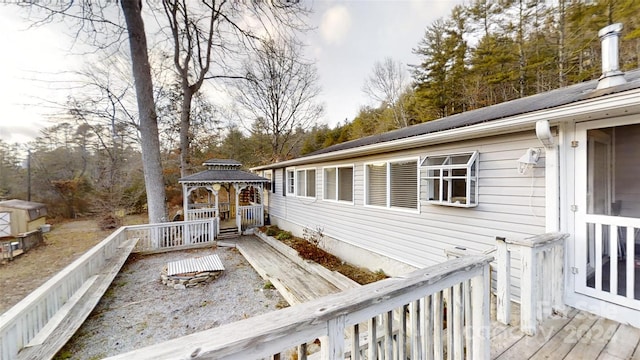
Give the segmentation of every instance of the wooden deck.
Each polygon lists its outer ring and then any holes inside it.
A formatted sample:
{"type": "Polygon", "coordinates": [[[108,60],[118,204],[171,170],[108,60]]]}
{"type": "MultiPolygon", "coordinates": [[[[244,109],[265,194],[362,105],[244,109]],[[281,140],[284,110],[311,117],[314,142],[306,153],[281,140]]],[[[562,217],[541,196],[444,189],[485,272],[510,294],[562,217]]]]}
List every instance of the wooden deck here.
{"type": "Polygon", "coordinates": [[[491,338],[491,358],[499,360],[514,359],[627,359],[640,360],[640,329],[595,316],[583,311],[571,310],[566,317],[559,317],[547,320],[540,329],[536,336],[528,336],[519,331],[516,327],[508,326],[492,321],[491,338]]]}
{"type": "MultiPolygon", "coordinates": [[[[491,328],[491,358],[499,360],[514,359],[625,359],[640,360],[640,329],[595,316],[583,311],[571,310],[566,317],[557,317],[546,321],[535,336],[528,336],[521,332],[517,326],[509,326],[498,323],[493,314],[491,328]]],[[[306,270],[260,239],[253,236],[244,236],[237,240],[236,246],[261,276],[275,285],[289,303],[296,304],[341,291],[339,287],[312,271],[306,270]]],[[[512,324],[519,324],[518,307],[513,306],[512,324]]]]}

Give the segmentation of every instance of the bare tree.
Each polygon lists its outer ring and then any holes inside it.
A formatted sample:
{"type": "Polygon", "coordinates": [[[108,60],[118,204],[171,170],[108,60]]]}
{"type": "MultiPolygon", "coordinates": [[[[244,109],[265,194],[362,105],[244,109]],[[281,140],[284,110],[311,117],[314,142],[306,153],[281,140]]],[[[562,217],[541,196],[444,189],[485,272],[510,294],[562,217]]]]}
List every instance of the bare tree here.
{"type": "Polygon", "coordinates": [[[234,57],[253,47],[260,33],[281,30],[283,23],[287,29],[302,29],[305,21],[297,21],[308,11],[296,2],[278,0],[267,2],[255,1],[244,3],[225,0],[205,0],[198,2],[191,2],[184,0],[162,0],[163,10],[169,24],[174,66],[179,78],[181,94],[179,132],[180,146],[180,168],[181,176],[187,176],[191,171],[191,149],[193,137],[191,126],[193,122],[191,113],[194,96],[200,91],[205,80],[225,78],[230,79],[244,79],[243,75],[235,74],[230,63],[234,63],[234,57]],[[256,21],[247,21],[248,17],[256,21]]]}
{"type": "Polygon", "coordinates": [[[406,90],[406,76],[402,64],[388,57],[381,62],[375,62],[372,73],[365,81],[362,90],[367,95],[373,100],[379,103],[384,107],[392,110],[394,121],[397,127],[404,127],[408,126],[408,119],[401,97],[406,90]]]}
{"type": "Polygon", "coordinates": [[[34,25],[42,25],[60,19],[76,23],[71,28],[76,31],[74,41],[84,38],[94,51],[101,50],[113,52],[119,48],[122,39],[126,33],[129,39],[133,75],[138,106],[139,128],[140,132],[149,222],[154,223],[164,221],[166,217],[164,181],[160,153],[160,147],[150,64],[147,49],[147,41],[142,16],[142,1],[124,0],[120,2],[122,13],[118,12],[116,7],[108,1],[99,1],[84,0],[77,2],[57,2],[49,3],[33,2],[25,3],[29,10],[45,12],[44,18],[34,21],[34,25]],[[126,26],[122,26],[122,18],[123,14],[126,26]]]}
{"type": "Polygon", "coordinates": [[[160,152],[160,146],[152,80],[145,32],[141,12],[142,1],[120,1],[127,26],[132,64],[132,72],[134,77],[140,124],[142,154],[150,224],[166,221],[165,192],[160,152]]]}
{"type": "Polygon", "coordinates": [[[204,1],[200,4],[204,9],[200,13],[189,10],[186,0],[162,0],[165,15],[169,23],[173,45],[173,62],[179,77],[182,98],[181,100],[179,129],[180,163],[180,172],[183,177],[190,173],[191,119],[191,112],[193,96],[199,91],[209,71],[212,62],[214,36],[218,36],[218,25],[223,15],[221,11],[226,1],[215,1],[210,2],[204,1]]]}
{"type": "Polygon", "coordinates": [[[314,124],[322,113],[322,106],[316,102],[316,98],[320,91],[317,85],[317,73],[314,65],[303,60],[301,54],[301,45],[296,43],[292,40],[268,40],[263,42],[261,47],[249,60],[244,62],[243,67],[248,81],[235,84],[235,99],[243,111],[242,115],[250,119],[251,123],[258,121],[260,126],[252,126],[244,125],[249,129],[259,129],[269,135],[273,160],[287,158],[294,147],[292,140],[296,129],[307,129],[314,124]]]}

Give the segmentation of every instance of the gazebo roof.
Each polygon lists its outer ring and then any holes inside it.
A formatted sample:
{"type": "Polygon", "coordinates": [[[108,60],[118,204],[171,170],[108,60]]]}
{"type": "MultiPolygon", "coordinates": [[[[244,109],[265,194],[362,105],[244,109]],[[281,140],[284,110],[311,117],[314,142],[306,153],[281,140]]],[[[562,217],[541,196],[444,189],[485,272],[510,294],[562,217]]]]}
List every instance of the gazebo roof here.
{"type": "Polygon", "coordinates": [[[204,162],[203,165],[208,167],[213,166],[222,166],[241,167],[242,165],[241,163],[235,160],[231,159],[209,159],[204,162]]]}
{"type": "Polygon", "coordinates": [[[249,182],[256,183],[265,183],[271,181],[268,179],[246,171],[240,170],[241,163],[232,159],[211,159],[204,162],[203,164],[208,169],[179,179],[179,183],[245,183],[249,182]]]}
{"type": "Polygon", "coordinates": [[[179,179],[179,183],[189,183],[196,182],[200,183],[205,182],[220,182],[224,183],[245,182],[263,183],[270,182],[270,180],[252,173],[240,170],[205,170],[179,179]]]}

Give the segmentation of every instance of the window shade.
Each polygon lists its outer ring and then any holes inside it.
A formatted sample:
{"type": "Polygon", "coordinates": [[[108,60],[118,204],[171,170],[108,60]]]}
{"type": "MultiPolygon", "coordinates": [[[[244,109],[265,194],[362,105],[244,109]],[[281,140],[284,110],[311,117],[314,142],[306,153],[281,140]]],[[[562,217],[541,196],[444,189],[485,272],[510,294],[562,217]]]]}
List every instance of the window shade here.
{"type": "Polygon", "coordinates": [[[390,163],[390,206],[415,209],[417,208],[417,161],[409,161],[405,162],[390,163]]]}
{"type": "Polygon", "coordinates": [[[387,206],[387,166],[386,162],[381,164],[371,164],[367,165],[367,205],[387,206]]]}

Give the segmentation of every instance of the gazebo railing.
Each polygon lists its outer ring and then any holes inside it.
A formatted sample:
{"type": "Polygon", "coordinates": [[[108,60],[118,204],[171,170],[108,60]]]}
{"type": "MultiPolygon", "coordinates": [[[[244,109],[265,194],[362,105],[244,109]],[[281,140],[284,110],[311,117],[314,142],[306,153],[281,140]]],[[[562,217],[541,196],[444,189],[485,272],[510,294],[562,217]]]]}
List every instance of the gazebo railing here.
{"type": "Polygon", "coordinates": [[[238,206],[238,215],[241,220],[241,226],[243,230],[254,227],[263,226],[264,222],[263,205],[251,205],[249,206],[238,206]]]}
{"type": "Polygon", "coordinates": [[[189,221],[193,220],[197,220],[214,218],[219,216],[218,208],[214,207],[210,207],[208,208],[192,208],[188,209],[185,219],[189,221]]]}

